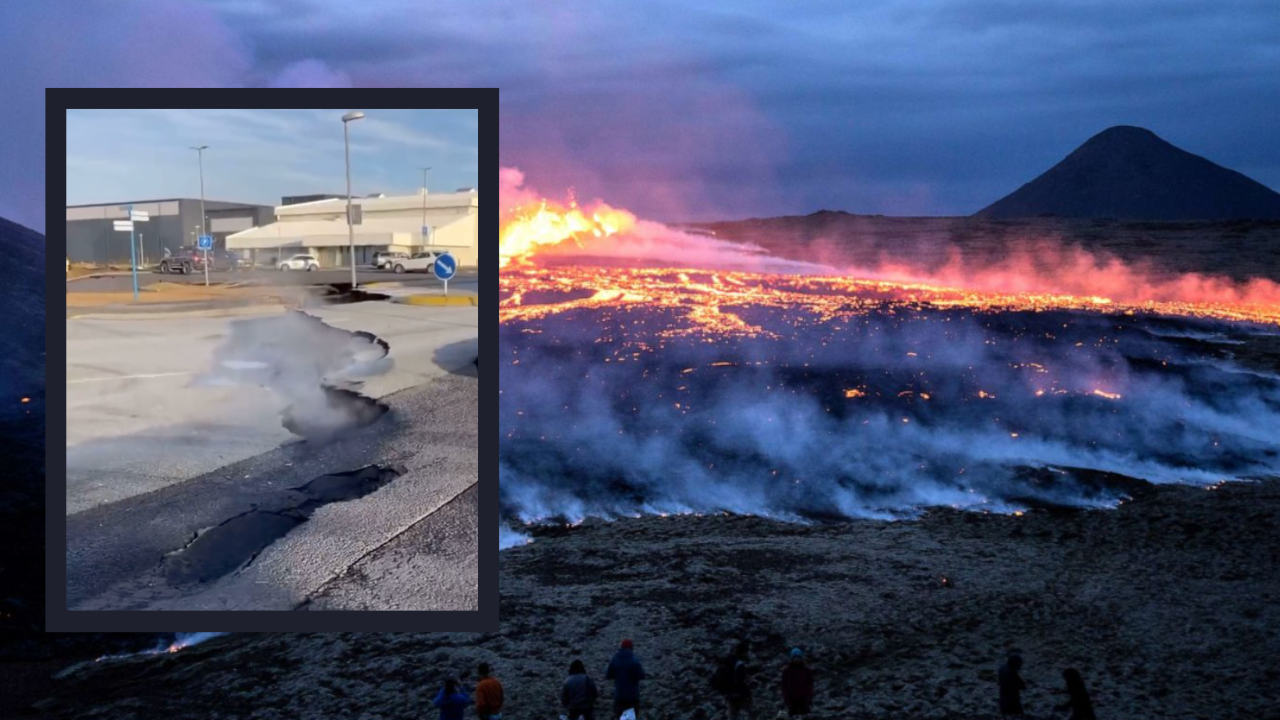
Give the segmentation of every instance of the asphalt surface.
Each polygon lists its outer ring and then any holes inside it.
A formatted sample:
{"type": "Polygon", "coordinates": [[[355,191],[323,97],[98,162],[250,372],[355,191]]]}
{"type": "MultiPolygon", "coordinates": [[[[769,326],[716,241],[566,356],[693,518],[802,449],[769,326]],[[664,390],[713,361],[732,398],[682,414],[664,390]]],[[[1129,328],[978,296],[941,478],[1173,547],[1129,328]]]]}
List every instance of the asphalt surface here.
{"type": "MultiPolygon", "coordinates": [[[[270,450],[294,438],[279,423],[284,401],[268,391],[246,387],[191,387],[193,380],[210,366],[213,353],[237,318],[147,313],[135,316],[97,316],[67,320],[67,514],[80,512],[101,503],[114,502],[194,478],[218,468],[270,450]]],[[[381,302],[363,302],[308,310],[335,327],[371,332],[390,343],[393,370],[366,380],[360,391],[376,398],[427,382],[469,364],[477,354],[478,308],[425,308],[381,302]]]]}
{"type": "Polygon", "coordinates": [[[391,409],[381,420],[327,445],[294,442],[153,492],[98,506],[67,517],[67,606],[72,609],[269,610],[389,609],[422,610],[468,610],[476,608],[478,516],[476,512],[478,408],[476,372],[462,369],[383,399],[391,409]],[[198,532],[247,513],[285,511],[300,501],[298,489],[320,476],[359,468],[373,463],[398,467],[403,473],[367,496],[324,505],[282,537],[271,542],[239,570],[196,584],[173,582],[163,571],[165,556],[186,548],[198,532]]]}
{"type": "MultiPolygon", "coordinates": [[[[310,272],[294,271],[284,272],[265,270],[226,272],[210,272],[209,283],[233,283],[247,282],[258,286],[350,285],[350,270],[336,269],[310,272]]],[[[67,281],[67,292],[131,292],[133,287],[132,275],[127,273],[80,278],[67,281]]],[[[430,287],[438,287],[442,284],[429,273],[411,273],[397,274],[389,270],[357,269],[357,280],[360,284],[392,281],[419,284],[430,287]]],[[[202,284],[206,281],[202,272],[190,275],[139,272],[138,277],[139,286],[144,287],[160,282],[202,284]]],[[[465,271],[457,274],[450,284],[475,283],[477,276],[476,271],[465,271]]]]}

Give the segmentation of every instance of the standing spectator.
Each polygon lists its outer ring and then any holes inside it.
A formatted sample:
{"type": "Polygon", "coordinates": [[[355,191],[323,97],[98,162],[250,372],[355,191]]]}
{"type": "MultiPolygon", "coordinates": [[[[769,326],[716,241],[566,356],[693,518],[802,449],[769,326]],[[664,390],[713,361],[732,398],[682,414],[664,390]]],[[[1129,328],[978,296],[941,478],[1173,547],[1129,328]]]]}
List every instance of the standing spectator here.
{"type": "Polygon", "coordinates": [[[1016,653],[1010,655],[1005,663],[998,670],[999,700],[999,708],[1001,715],[1020,717],[1024,714],[1020,692],[1026,688],[1025,682],[1020,675],[1020,670],[1022,666],[1022,658],[1016,653]]]}
{"type": "Polygon", "coordinates": [[[752,699],[746,662],[750,648],[746,641],[740,641],[733,652],[725,657],[718,666],[712,677],[712,687],[725,698],[730,720],[750,719],[752,699]]]}
{"type": "Polygon", "coordinates": [[[782,674],[782,693],[785,705],[789,716],[801,716],[811,713],[814,692],[812,672],[803,659],[803,654],[800,648],[793,648],[790,652],[790,661],[785,667],[782,674]]]}
{"type": "Polygon", "coordinates": [[[1084,685],[1082,677],[1078,670],[1072,669],[1065,669],[1063,675],[1066,685],[1066,690],[1069,697],[1067,703],[1056,708],[1060,710],[1071,710],[1070,720],[1095,720],[1095,715],[1092,707],[1091,700],[1084,685]]]}
{"type": "Polygon", "coordinates": [[[467,707],[472,704],[472,700],[461,687],[458,681],[452,677],[445,681],[444,685],[434,700],[434,706],[440,710],[439,720],[464,720],[464,712],[467,707]]]}
{"type": "Polygon", "coordinates": [[[478,670],[480,677],[475,690],[476,713],[479,720],[500,720],[504,699],[503,688],[500,682],[490,675],[491,670],[488,663],[479,663],[478,670]]]}
{"type": "Polygon", "coordinates": [[[607,667],[606,679],[614,680],[614,703],[613,718],[618,718],[626,709],[633,709],[638,719],[640,699],[639,694],[639,683],[645,676],[642,666],[633,653],[633,642],[625,638],[607,667]]]}
{"type": "Polygon", "coordinates": [[[587,674],[583,661],[575,659],[569,669],[569,676],[562,687],[561,702],[566,709],[569,720],[594,720],[594,712],[595,702],[598,697],[598,690],[591,678],[587,674]]]}

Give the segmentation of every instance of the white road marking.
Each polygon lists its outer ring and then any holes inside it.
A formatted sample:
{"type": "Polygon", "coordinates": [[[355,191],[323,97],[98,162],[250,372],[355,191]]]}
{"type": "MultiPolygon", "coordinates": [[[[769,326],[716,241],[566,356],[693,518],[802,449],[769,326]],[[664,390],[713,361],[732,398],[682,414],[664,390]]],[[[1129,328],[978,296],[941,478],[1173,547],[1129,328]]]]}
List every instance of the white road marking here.
{"type": "Polygon", "coordinates": [[[115,381],[129,379],[137,379],[167,377],[195,374],[194,371],[134,375],[118,376],[98,378],[92,378],[73,380],[68,380],[66,384],[73,384],[94,382],[115,381]]]}

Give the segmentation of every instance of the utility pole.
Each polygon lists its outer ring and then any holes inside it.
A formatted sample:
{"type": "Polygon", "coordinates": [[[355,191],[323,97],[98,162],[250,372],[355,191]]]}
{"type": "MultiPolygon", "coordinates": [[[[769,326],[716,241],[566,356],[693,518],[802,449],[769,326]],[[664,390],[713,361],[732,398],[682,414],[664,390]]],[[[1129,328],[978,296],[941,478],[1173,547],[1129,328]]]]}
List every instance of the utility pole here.
{"type": "MultiPolygon", "coordinates": [[[[202,163],[202,151],[209,146],[194,146],[189,149],[196,149],[198,154],[200,173],[201,199],[201,213],[200,236],[206,235],[205,228],[205,214],[202,163]]],[[[205,254],[204,270],[205,274],[205,285],[208,286],[208,253],[206,249],[205,254]]]]}
{"type": "Polygon", "coordinates": [[[426,214],[427,179],[427,173],[432,167],[423,167],[422,169],[424,174],[423,187],[423,218],[422,222],[423,244],[427,245],[426,214]]]}
{"type": "Polygon", "coordinates": [[[364,113],[360,111],[353,111],[346,114],[342,117],[344,132],[344,148],[346,160],[347,194],[348,201],[347,212],[347,219],[349,230],[349,247],[351,263],[351,285],[353,289],[357,287],[356,265],[354,251],[354,232],[352,224],[351,207],[352,203],[351,198],[348,122],[364,118],[364,113]]]}

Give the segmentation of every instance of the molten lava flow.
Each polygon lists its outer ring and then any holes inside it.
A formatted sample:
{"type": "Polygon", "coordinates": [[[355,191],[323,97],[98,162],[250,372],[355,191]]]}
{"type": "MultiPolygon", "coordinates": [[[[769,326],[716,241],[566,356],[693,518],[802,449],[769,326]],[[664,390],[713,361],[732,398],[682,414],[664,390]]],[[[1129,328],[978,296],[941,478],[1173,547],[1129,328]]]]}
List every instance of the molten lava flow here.
{"type": "Polygon", "coordinates": [[[983,264],[965,263],[956,247],[946,265],[926,271],[885,258],[875,267],[837,269],[793,260],[771,259],[769,264],[735,265],[725,257],[752,246],[713,240],[637,219],[633,214],[599,202],[584,210],[571,198],[563,205],[539,198],[524,186],[521,173],[504,168],[499,252],[503,291],[502,318],[645,302],[668,306],[689,319],[694,327],[737,334],[767,333],[738,317],[743,306],[794,303],[819,312],[823,320],[880,302],[985,311],[1081,310],[1124,315],[1143,313],[1280,324],[1280,284],[1259,277],[1244,283],[1192,273],[1169,277],[1142,263],[1129,264],[1111,256],[1034,240],[1009,249],[1002,261],[983,264]],[[528,269],[536,252],[572,241],[589,252],[601,252],[601,244],[585,241],[616,237],[633,250],[647,249],[659,257],[641,256],[648,266],[656,259],[669,268],[672,257],[685,264],[709,263],[718,267],[759,268],[762,272],[684,270],[654,271],[577,270],[569,268],[540,272],[538,276],[514,276],[510,271],[528,269]],[[526,301],[525,297],[548,294],[561,294],[566,302],[526,301]],[[809,273],[804,277],[771,275],[776,272],[809,273]]]}
{"type": "Polygon", "coordinates": [[[542,200],[536,207],[515,208],[505,216],[500,233],[500,268],[507,266],[510,261],[522,261],[541,246],[554,245],[588,236],[607,237],[629,230],[635,224],[635,216],[599,203],[594,209],[584,212],[572,199],[566,208],[542,200]]]}
{"type": "Polygon", "coordinates": [[[783,276],[691,270],[635,269],[572,267],[540,268],[535,272],[510,267],[500,274],[500,322],[535,319],[578,310],[603,310],[642,306],[668,311],[667,334],[671,336],[690,334],[709,336],[772,335],[776,331],[754,324],[748,318],[753,308],[770,308],[791,311],[796,325],[813,324],[890,309],[950,309],[983,312],[1040,312],[1064,310],[1121,315],[1152,315],[1206,318],[1280,325],[1280,306],[1266,304],[1157,301],[1120,303],[1093,297],[1026,292],[1007,293],[910,283],[862,280],[840,277],[783,276]]]}

